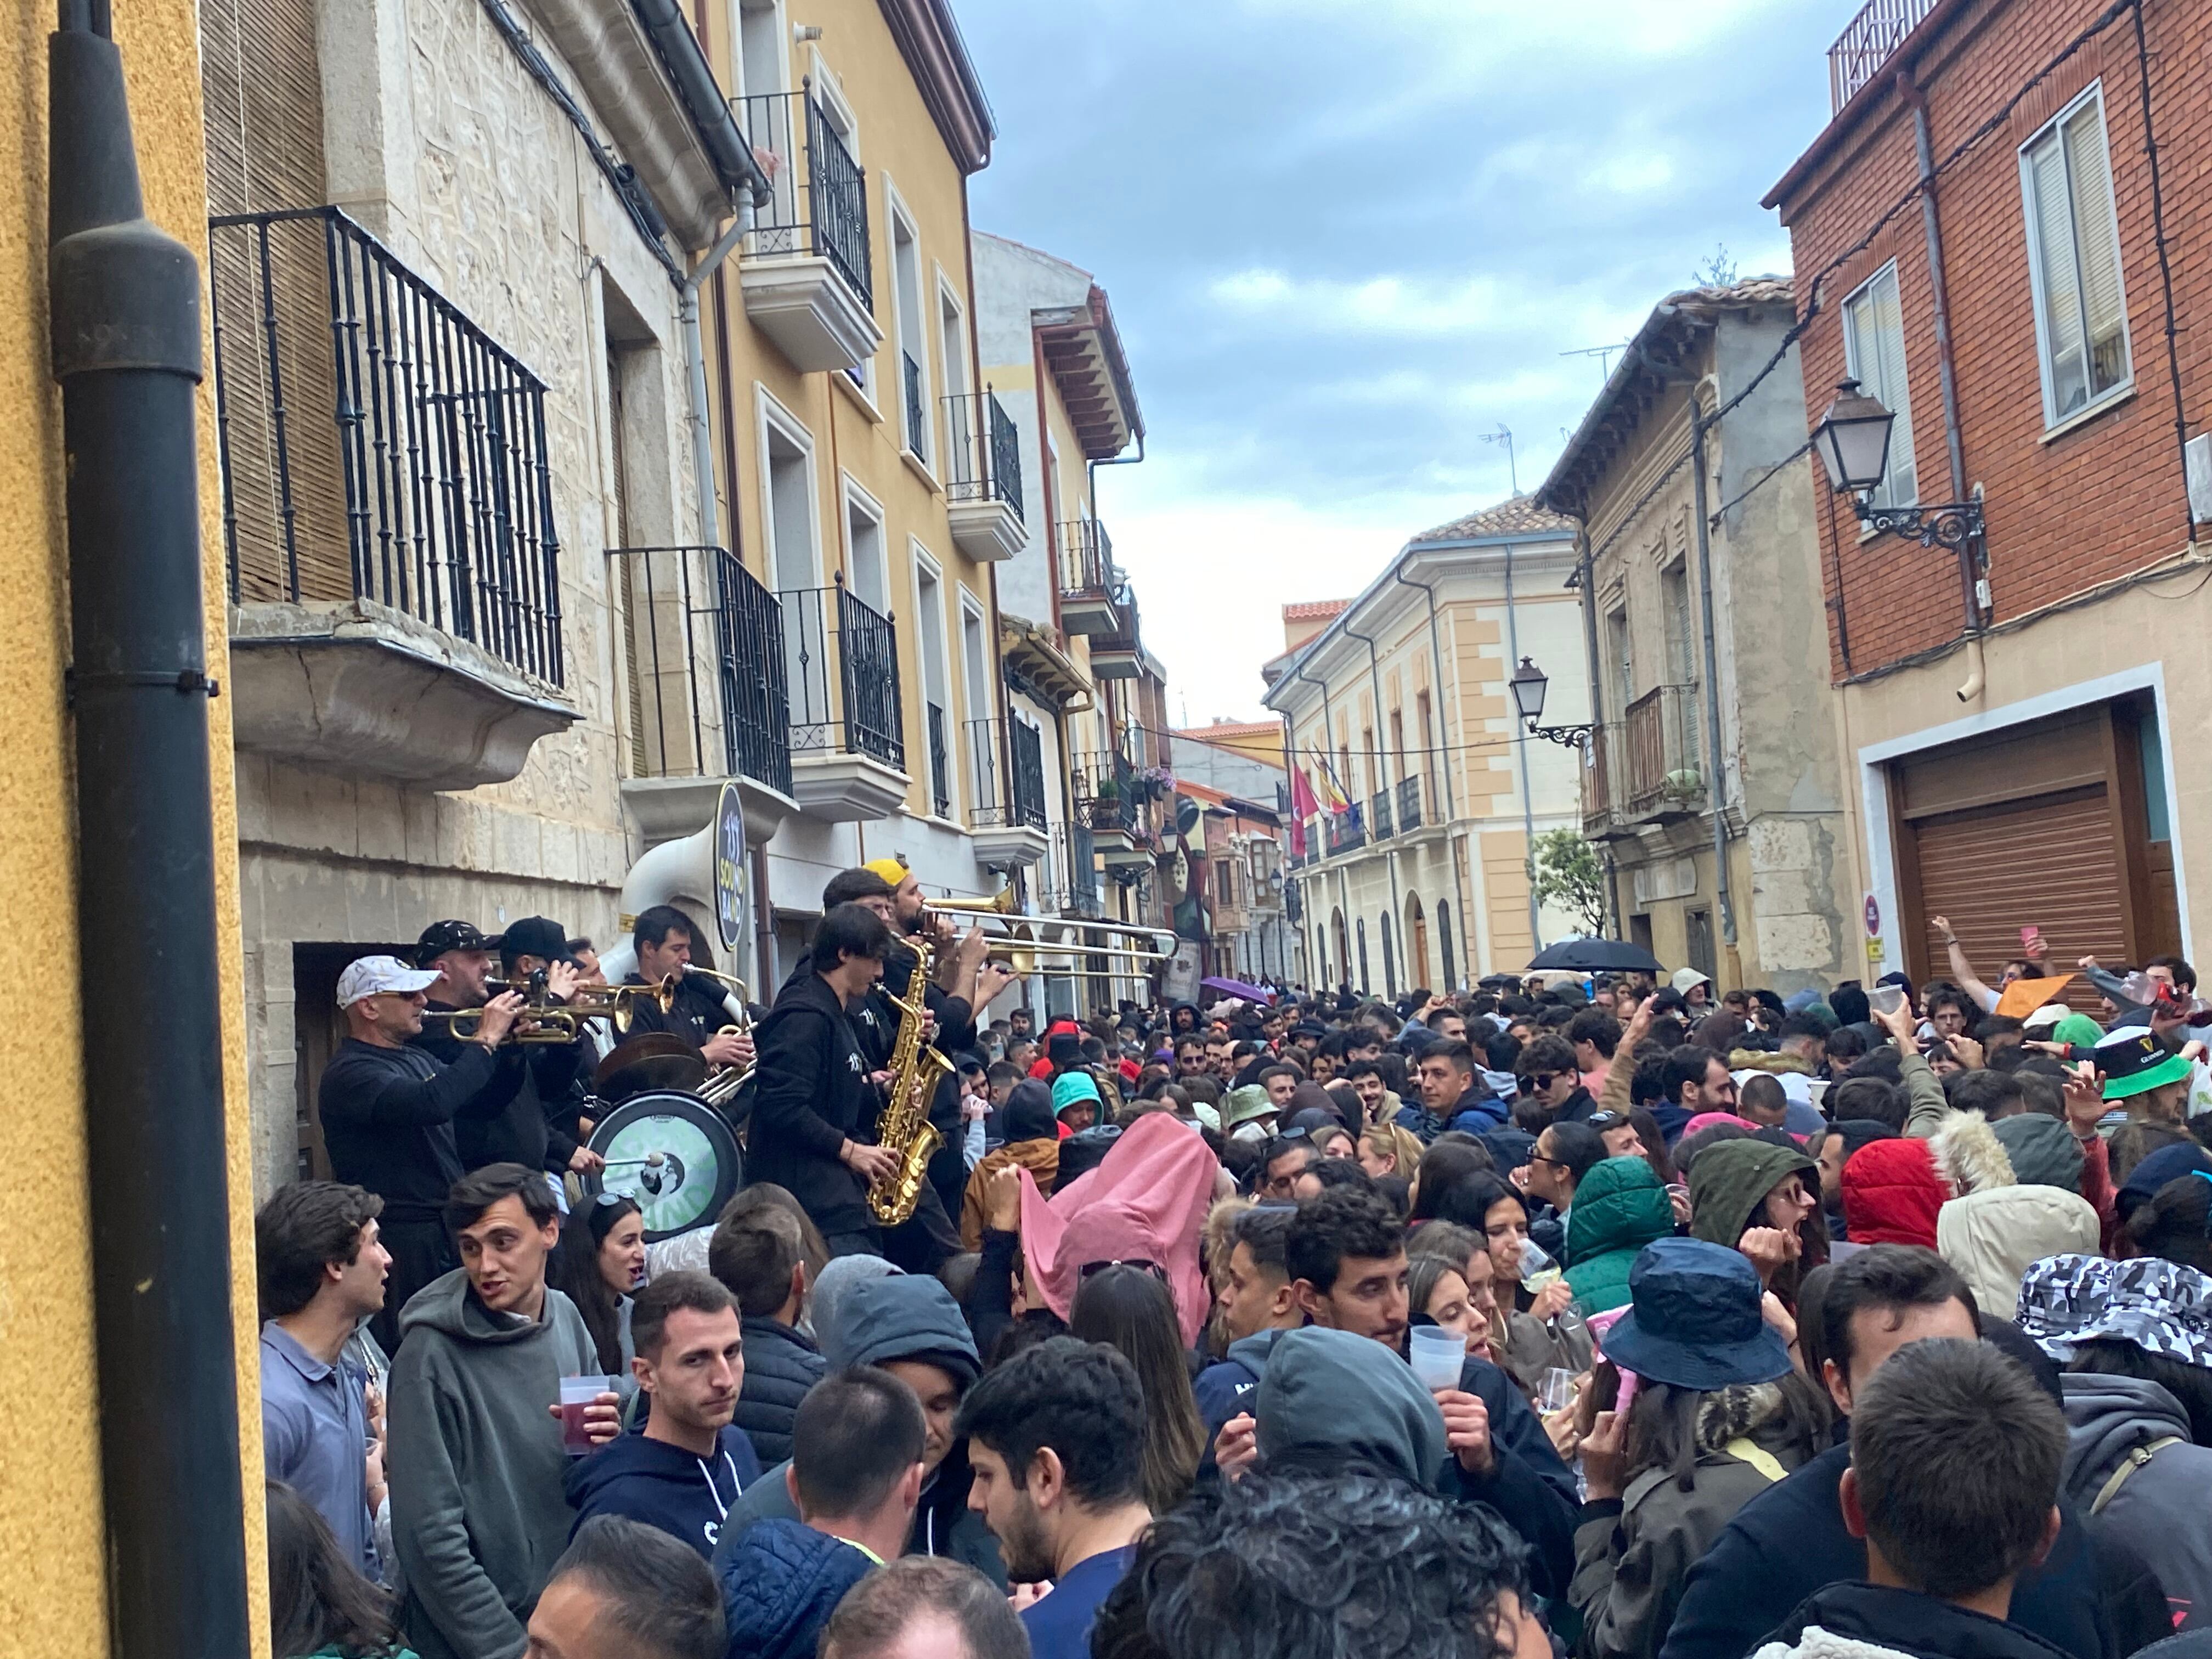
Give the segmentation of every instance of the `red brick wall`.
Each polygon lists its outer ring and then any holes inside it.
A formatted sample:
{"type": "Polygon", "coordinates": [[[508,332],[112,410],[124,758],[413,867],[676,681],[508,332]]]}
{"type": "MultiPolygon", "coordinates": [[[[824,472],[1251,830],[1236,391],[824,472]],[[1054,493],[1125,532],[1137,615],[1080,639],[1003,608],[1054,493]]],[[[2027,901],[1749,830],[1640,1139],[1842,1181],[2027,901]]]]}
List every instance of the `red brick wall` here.
{"type": "MultiPolygon", "coordinates": [[[[1897,259],[1921,500],[1960,500],[1976,482],[1984,488],[1993,622],[2003,622],[2173,553],[2186,538],[2185,508],[2143,137],[2141,80],[2131,18],[2126,13],[2045,80],[1938,179],[1937,193],[1966,477],[1954,481],[1948,459],[1930,276],[1919,203],[1914,199],[1819,285],[1820,312],[1801,343],[1808,420],[1816,420],[1846,369],[1840,310],[1845,296],[1891,258],[1897,259]],[[2135,391],[2133,396],[2046,442],[2018,150],[2081,91],[2100,79],[2117,209],[2135,391]]],[[[2193,436],[2212,378],[2212,325],[2191,331],[2191,317],[2212,304],[2212,227],[2203,210],[2212,185],[2212,8],[2200,0],[2142,0],[2187,416],[2193,436]]],[[[1823,563],[1834,676],[1863,672],[1958,637],[1965,617],[1955,555],[1890,536],[1863,543],[1846,502],[1823,515],[1823,563]]],[[[1939,165],[2097,18],[2106,0],[1969,0],[1915,56],[1939,165]]],[[[1791,234],[1801,309],[1817,274],[1856,244],[1911,186],[1917,174],[1911,114],[1893,86],[1884,89],[1778,204],[1791,234]]]]}

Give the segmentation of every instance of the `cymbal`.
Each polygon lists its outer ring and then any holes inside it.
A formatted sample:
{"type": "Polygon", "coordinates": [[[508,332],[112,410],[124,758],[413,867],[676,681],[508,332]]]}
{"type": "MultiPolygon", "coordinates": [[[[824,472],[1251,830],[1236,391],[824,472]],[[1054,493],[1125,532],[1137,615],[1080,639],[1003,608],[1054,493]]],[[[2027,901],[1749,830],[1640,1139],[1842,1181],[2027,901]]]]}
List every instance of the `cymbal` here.
{"type": "Polygon", "coordinates": [[[699,1050],[680,1036],[668,1032],[645,1032],[627,1039],[612,1049],[599,1064],[593,1075],[593,1092],[605,1101],[618,1102],[647,1090],[695,1091],[708,1075],[708,1065],[699,1050]]]}

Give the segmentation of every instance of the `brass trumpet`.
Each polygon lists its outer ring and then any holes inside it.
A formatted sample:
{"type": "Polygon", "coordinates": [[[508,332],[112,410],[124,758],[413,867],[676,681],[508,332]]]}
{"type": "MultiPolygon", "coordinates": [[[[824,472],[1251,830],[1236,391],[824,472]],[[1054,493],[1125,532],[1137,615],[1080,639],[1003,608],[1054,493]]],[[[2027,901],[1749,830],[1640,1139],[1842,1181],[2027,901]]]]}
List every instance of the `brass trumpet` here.
{"type": "MultiPolygon", "coordinates": [[[[527,1005],[517,1012],[516,1022],[507,1040],[520,1043],[572,1043],[581,1035],[582,1021],[591,1016],[567,1006],[527,1005]]],[[[434,1021],[447,1022],[451,1036],[464,1042],[473,1037],[484,1010],[481,1007],[426,1012],[422,1016],[425,1024],[434,1021]]]]}

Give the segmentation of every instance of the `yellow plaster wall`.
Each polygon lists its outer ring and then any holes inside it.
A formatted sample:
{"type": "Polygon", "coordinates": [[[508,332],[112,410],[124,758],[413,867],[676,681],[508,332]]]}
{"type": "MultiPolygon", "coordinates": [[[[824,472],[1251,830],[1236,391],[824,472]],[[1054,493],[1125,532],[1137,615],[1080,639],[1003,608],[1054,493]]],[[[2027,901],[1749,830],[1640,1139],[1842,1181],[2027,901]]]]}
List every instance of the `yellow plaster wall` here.
{"type": "MultiPolygon", "coordinates": [[[[48,1659],[100,1659],[108,1652],[96,1412],[54,1409],[57,1366],[80,1392],[89,1388],[93,1321],[79,1030],[70,736],[61,690],[69,629],[58,393],[48,369],[46,276],[47,4],[11,9],[0,191],[0,405],[9,441],[0,445],[0,500],[9,504],[15,532],[0,568],[0,672],[15,689],[0,767],[0,883],[11,938],[40,940],[40,1018],[0,1023],[0,1070],[39,1083],[11,1102],[15,1137],[40,1149],[39,1178],[0,1189],[0,1419],[18,1425],[14,1450],[0,1461],[0,1653],[48,1659]]],[[[254,1655],[266,1659],[266,1595],[252,1244],[250,1132],[245,1095],[235,827],[227,702],[210,705],[222,966],[233,1271],[254,1655]]],[[[205,208],[196,13],[189,0],[143,0],[116,13],[149,215],[197,252],[205,246],[205,208]]],[[[220,501],[210,381],[200,389],[202,544],[219,547],[220,501]]],[[[221,561],[206,559],[210,672],[228,681],[221,561]]]]}

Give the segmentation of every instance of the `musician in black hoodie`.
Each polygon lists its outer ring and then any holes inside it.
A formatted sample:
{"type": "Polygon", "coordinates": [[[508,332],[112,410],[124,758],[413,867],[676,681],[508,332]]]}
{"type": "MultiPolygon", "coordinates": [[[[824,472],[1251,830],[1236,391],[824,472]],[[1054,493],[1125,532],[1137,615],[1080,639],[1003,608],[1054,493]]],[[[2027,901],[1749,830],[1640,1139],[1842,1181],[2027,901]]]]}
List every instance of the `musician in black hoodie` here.
{"type": "Polygon", "coordinates": [[[881,1254],[880,1236],[865,1202],[869,1185],[896,1170],[896,1155],[873,1142],[877,1109],[869,1057],[847,1013],[849,1007],[868,994],[880,976],[893,940],[883,919],[860,903],[845,903],[829,912],[817,933],[805,975],[787,983],[755,1034],[758,1056],[756,1099],[750,1136],[750,1178],[780,1184],[794,1195],[836,1254],[881,1254]]]}

